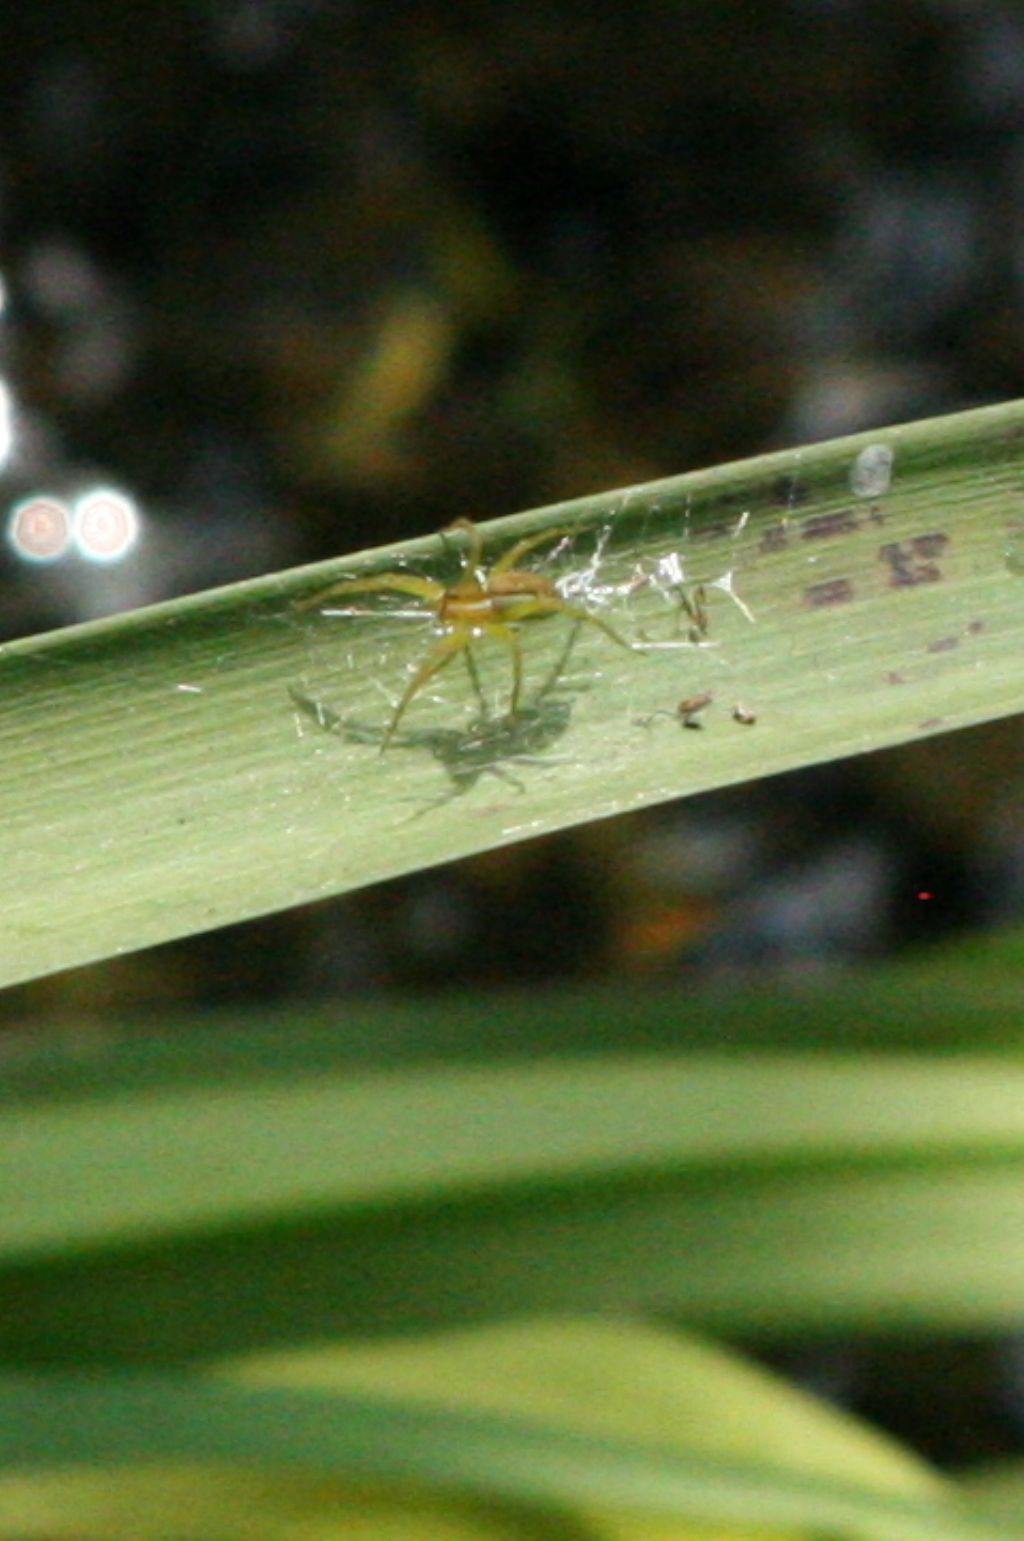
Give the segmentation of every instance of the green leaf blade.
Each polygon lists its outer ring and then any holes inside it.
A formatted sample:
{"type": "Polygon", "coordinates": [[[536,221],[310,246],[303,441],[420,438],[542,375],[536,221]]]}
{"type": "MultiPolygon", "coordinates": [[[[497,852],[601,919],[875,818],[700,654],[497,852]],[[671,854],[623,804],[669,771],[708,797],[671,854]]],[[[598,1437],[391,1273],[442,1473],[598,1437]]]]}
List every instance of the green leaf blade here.
{"type": "Polygon", "coordinates": [[[486,637],[477,648],[486,718],[460,668],[450,668],[413,701],[387,754],[377,752],[394,702],[437,638],[429,617],[399,616],[376,596],[355,614],[324,615],[300,605],[339,577],[408,568],[452,581],[456,556],[434,539],[246,583],[0,649],[0,866],[7,933],[0,978],[3,984],[297,904],[491,847],[689,793],[924,736],[1014,712],[1024,703],[1024,544],[1017,507],[1024,450],[1024,403],[1011,403],[695,473],[518,516],[486,530],[488,561],[521,535],[569,526],[575,533],[549,566],[567,593],[638,644],[625,652],[595,627],[584,627],[567,658],[568,621],[523,624],[527,679],[523,713],[508,719],[508,656],[486,637]],[[865,453],[893,452],[892,487],[875,497],[853,490],[865,453]],[[699,583],[708,594],[709,630],[703,645],[689,643],[680,593],[699,583]],[[706,691],[714,697],[699,732],[683,732],[674,713],[679,700],[706,691]],[[734,707],[745,706],[757,721],[737,722],[734,707]]]}

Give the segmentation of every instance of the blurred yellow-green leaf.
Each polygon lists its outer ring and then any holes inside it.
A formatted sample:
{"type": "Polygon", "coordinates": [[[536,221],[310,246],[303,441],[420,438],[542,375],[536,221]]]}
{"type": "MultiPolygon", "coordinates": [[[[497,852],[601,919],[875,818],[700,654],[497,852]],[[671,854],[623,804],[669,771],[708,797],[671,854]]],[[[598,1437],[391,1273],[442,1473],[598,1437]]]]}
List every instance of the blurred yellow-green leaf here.
{"type": "Polygon", "coordinates": [[[197,1487],[196,1515],[219,1534],[315,1535],[317,1524],[356,1534],[471,1537],[545,1534],[544,1514],[566,1516],[567,1534],[626,1541],[795,1538],[819,1534],[910,1541],[998,1536],[957,1501],[953,1489],[888,1441],[729,1354],[688,1338],[634,1325],[552,1320],[497,1329],[372,1346],[317,1349],[255,1360],[203,1378],[121,1376],[0,1381],[0,1468],[56,1467],[54,1474],[0,1480],[0,1513],[42,1514],[50,1524],[82,1500],[94,1526],[133,1524],[132,1534],[166,1535],[187,1483],[197,1487]],[[100,1456],[115,1467],[108,1479],[73,1469],[100,1456]],[[222,1466],[224,1462],[260,1463],[259,1481],[222,1466]],[[176,1464],[205,1461],[214,1469],[175,1472],[176,1464]],[[123,1462],[159,1463],[149,1475],[123,1462]],[[493,1504],[490,1514],[466,1504],[493,1504]]]}

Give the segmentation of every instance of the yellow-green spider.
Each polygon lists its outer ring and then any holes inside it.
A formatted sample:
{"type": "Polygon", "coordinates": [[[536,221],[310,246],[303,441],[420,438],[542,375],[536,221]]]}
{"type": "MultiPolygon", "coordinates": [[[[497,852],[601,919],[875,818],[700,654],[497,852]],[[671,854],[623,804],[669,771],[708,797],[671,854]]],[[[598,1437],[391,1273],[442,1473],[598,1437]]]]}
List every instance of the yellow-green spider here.
{"type": "Polygon", "coordinates": [[[462,517],[446,528],[466,533],[469,543],[460,577],[450,587],[432,578],[396,571],[365,579],[345,580],[303,602],[303,609],[319,606],[328,600],[355,593],[394,592],[428,601],[442,634],[409,681],[393,711],[381,745],[381,753],[388,747],[408,706],[429,681],[460,653],[466,653],[477,639],[488,635],[503,642],[512,656],[511,714],[518,712],[522,690],[522,646],[518,629],[521,622],[556,614],[567,615],[577,622],[591,622],[619,645],[632,650],[631,645],[605,620],[562,596],[549,576],[518,566],[529,553],[574,532],[566,529],[552,529],[516,542],[489,568],[484,565],[481,534],[471,520],[462,517]]]}

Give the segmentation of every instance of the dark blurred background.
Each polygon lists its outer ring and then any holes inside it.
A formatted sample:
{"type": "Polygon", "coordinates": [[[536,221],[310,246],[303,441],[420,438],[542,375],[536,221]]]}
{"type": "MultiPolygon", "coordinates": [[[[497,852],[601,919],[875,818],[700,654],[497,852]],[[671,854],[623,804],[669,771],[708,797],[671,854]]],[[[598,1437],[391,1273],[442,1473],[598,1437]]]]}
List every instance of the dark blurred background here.
{"type": "MultiPolygon", "coordinates": [[[[1,283],[2,633],[16,636],[368,545],[786,445],[1024,394],[1024,11],[996,0],[801,0],[767,4],[672,0],[401,4],[391,0],[39,0],[6,9],[0,58],[1,283]]],[[[512,847],[366,893],[9,991],[1,1010],[10,1024],[270,1000],[604,976],[697,980],[876,956],[1018,914],[1024,906],[1023,769],[1019,725],[1013,721],[512,847]]],[[[852,1370],[843,1350],[806,1368],[832,1390],[860,1377],[863,1407],[900,1423],[860,1356],[852,1370]]],[[[933,1430],[937,1454],[968,1454],[1000,1444],[989,1391],[948,1440],[933,1430]]]]}

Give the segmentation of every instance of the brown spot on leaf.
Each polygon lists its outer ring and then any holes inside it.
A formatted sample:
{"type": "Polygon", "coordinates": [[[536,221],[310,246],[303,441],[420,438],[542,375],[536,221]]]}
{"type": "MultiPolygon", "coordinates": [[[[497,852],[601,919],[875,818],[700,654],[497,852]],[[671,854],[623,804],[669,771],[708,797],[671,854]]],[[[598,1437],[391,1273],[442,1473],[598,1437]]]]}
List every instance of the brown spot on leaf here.
{"type": "Polygon", "coordinates": [[[801,523],[801,538],[805,540],[832,538],[854,533],[858,530],[860,523],[857,513],[852,509],[845,509],[811,517],[801,523]]]}
{"type": "Polygon", "coordinates": [[[813,608],[821,608],[851,602],[854,596],[853,583],[845,577],[820,582],[805,588],[804,595],[806,603],[813,608]]]}

